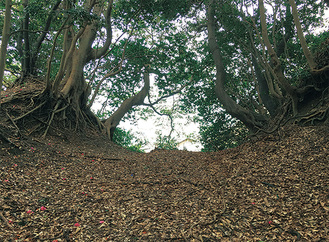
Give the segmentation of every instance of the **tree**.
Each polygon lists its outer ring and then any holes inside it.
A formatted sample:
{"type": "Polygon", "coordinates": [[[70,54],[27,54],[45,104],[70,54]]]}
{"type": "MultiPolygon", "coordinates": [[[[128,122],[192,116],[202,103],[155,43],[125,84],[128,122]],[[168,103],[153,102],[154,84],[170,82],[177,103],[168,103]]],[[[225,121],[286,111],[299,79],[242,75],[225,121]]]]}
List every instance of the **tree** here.
{"type": "MultiPolygon", "coordinates": [[[[325,33],[320,38],[305,30],[311,30],[319,25],[324,8],[323,3],[314,1],[297,3],[300,24],[308,34],[305,38],[313,55],[322,56],[317,63],[316,71],[305,68],[306,58],[298,41],[299,37],[295,31],[297,24],[295,25],[292,7],[288,2],[276,2],[264,4],[264,8],[256,1],[216,1],[204,1],[195,12],[199,11],[203,13],[207,11],[208,15],[201,14],[189,23],[191,35],[201,35],[206,32],[208,39],[199,39],[194,48],[202,59],[201,63],[204,67],[198,83],[188,90],[185,100],[185,109],[197,111],[200,116],[201,135],[204,146],[212,150],[222,148],[229,139],[225,133],[245,135],[239,126],[231,125],[238,120],[242,121],[253,133],[274,131],[279,126],[293,120],[303,120],[303,122],[320,122],[326,120],[323,110],[314,111],[315,116],[310,115],[310,119],[300,119],[307,116],[308,105],[317,97],[326,95],[325,91],[328,84],[325,77],[326,73],[324,68],[328,62],[325,57],[325,53],[317,54],[319,43],[315,43],[315,39],[326,40],[325,33]],[[323,73],[318,75],[314,73],[323,73]],[[218,138],[223,135],[222,139],[218,138]]],[[[236,137],[226,148],[242,141],[236,137]]]]}
{"type": "MultiPolygon", "coordinates": [[[[158,33],[168,26],[169,22],[185,12],[188,3],[179,2],[174,4],[177,9],[173,13],[169,3],[176,1],[163,1],[159,4],[155,5],[153,1],[141,1],[137,0],[127,1],[101,1],[88,0],[84,1],[51,1],[42,5],[48,9],[42,16],[36,11],[37,1],[31,0],[24,0],[17,11],[17,26],[21,26],[13,34],[15,42],[11,46],[16,46],[17,58],[21,60],[22,75],[17,85],[29,80],[29,76],[39,74],[45,76],[44,82],[45,88],[41,93],[33,94],[35,106],[14,120],[21,122],[32,115],[38,114],[37,120],[45,126],[44,137],[54,122],[78,129],[83,128],[88,124],[97,125],[102,130],[104,125],[108,135],[111,139],[115,129],[122,118],[133,106],[144,104],[152,107],[166,97],[176,94],[183,86],[178,82],[178,91],[176,89],[176,83],[169,88],[164,86],[163,96],[152,103],[145,103],[144,100],[149,93],[150,86],[149,72],[155,73],[162,78],[164,76],[156,65],[163,65],[167,60],[156,58],[163,53],[164,42],[160,42],[159,47],[154,47],[158,43],[153,43],[146,31],[158,25],[158,33]],[[126,95],[118,94],[123,97],[122,104],[118,102],[114,108],[117,108],[102,124],[89,109],[103,84],[110,80],[112,86],[114,77],[119,75],[122,70],[126,71],[125,75],[132,79],[118,84],[130,86],[129,81],[135,84],[133,89],[126,95]],[[144,50],[139,58],[131,54],[136,47],[144,50]],[[136,94],[135,86],[141,86],[138,76],[144,75],[142,86],[136,94]],[[36,68],[38,62],[46,62],[44,58],[49,55],[46,66],[36,68]],[[113,29],[121,34],[113,43],[113,29]],[[92,98],[88,101],[92,88],[95,88],[92,98]],[[94,76],[101,73],[104,76],[100,79],[94,76]],[[164,21],[161,25],[159,17],[164,21]],[[150,65],[151,61],[158,63],[150,65]],[[87,71],[90,75],[86,78],[87,71]]],[[[170,82],[166,79],[166,85],[170,82]]]]}
{"type": "MultiPolygon", "coordinates": [[[[317,48],[308,46],[315,36],[310,33],[306,35],[302,30],[311,29],[320,21],[325,3],[314,0],[306,2],[285,1],[266,4],[261,0],[236,1],[212,0],[207,1],[189,0],[162,0],[155,2],[151,0],[105,1],[86,0],[82,1],[72,1],[68,0],[43,2],[42,15],[36,11],[39,0],[23,0],[14,12],[12,35],[9,45],[14,51],[9,54],[13,64],[21,62],[22,76],[17,85],[29,80],[29,76],[34,75],[43,76],[44,91],[30,94],[34,104],[12,120],[20,123],[33,116],[33,122],[43,126],[45,136],[53,124],[82,129],[87,125],[96,125],[111,138],[120,121],[131,114],[133,106],[147,107],[162,115],[171,116],[172,112],[167,110],[157,111],[156,106],[172,95],[181,94],[178,104],[184,112],[193,111],[203,116],[198,120],[206,120],[209,128],[201,127],[204,134],[229,127],[233,134],[246,132],[234,132],[234,128],[242,130],[237,120],[241,121],[250,131],[255,133],[263,130],[270,132],[280,124],[303,116],[314,98],[324,96],[328,83],[324,77],[327,72],[328,61],[321,59],[321,68],[313,50],[317,48]],[[99,113],[105,118],[103,123],[89,110],[99,95],[104,96],[104,112],[99,113]],[[151,74],[154,78],[158,93],[152,95],[151,74]],[[309,71],[304,68],[306,63],[310,63],[309,71]],[[302,52],[297,38],[303,46],[302,52]],[[217,118],[210,112],[217,113],[217,118]]],[[[311,121],[322,121],[327,112],[321,109],[310,116],[311,121]]],[[[232,144],[237,142],[232,138],[232,144]]]]}
{"type": "MultiPolygon", "coordinates": [[[[222,17],[218,17],[228,8],[231,16],[235,17],[235,27],[247,23],[254,27],[253,29],[247,28],[245,29],[252,31],[249,40],[255,46],[245,46],[243,41],[244,36],[235,35],[232,42],[239,48],[252,47],[251,56],[247,52],[247,60],[255,66],[250,66],[251,73],[256,73],[255,78],[260,82],[259,78],[262,78],[262,73],[268,72],[267,82],[270,92],[260,94],[263,100],[265,96],[270,95],[277,96],[282,105],[277,107],[281,109],[285,103],[291,102],[292,111],[292,115],[296,117],[299,113],[301,106],[306,104],[299,101],[312,89],[313,93],[318,91],[315,86],[297,86],[290,78],[285,75],[280,58],[271,41],[275,41],[275,39],[271,39],[268,33],[269,31],[266,19],[266,11],[262,0],[258,0],[258,9],[255,16],[247,19],[244,11],[240,11],[234,6],[224,1],[220,1],[210,0],[207,6],[207,26],[209,47],[216,67],[216,80],[215,91],[217,97],[227,112],[244,123],[251,131],[255,132],[266,127],[268,118],[266,112],[262,112],[261,109],[252,109],[238,103],[228,95],[225,86],[227,86],[227,68],[224,64],[221,47],[224,45],[217,40],[223,32],[219,29],[225,29],[225,31],[232,31],[232,27],[226,24],[222,17]],[[256,24],[257,18],[259,16],[261,32],[257,32],[258,28],[256,24]],[[259,38],[258,40],[254,38],[255,32],[259,38]],[[263,56],[259,56],[258,52],[263,52],[263,56]],[[260,67],[265,68],[265,71],[259,70],[260,67]],[[269,58],[265,55],[267,50],[269,58]],[[263,47],[260,50],[258,46],[263,47]],[[231,27],[229,30],[225,28],[231,27]]],[[[311,62],[312,58],[304,40],[296,10],[296,5],[294,1],[290,1],[292,8],[292,14],[296,24],[299,38],[301,40],[305,56],[309,61],[312,70],[315,68],[315,64],[311,62]]],[[[258,85],[253,87],[258,96],[259,94],[258,85]]],[[[274,8],[281,8],[281,5],[275,5],[274,8]]],[[[256,103],[256,107],[263,103],[256,103]]],[[[290,10],[286,12],[288,17],[290,10]]],[[[226,19],[231,18],[226,15],[226,19]]],[[[270,114],[274,111],[269,110],[270,114]]],[[[290,37],[285,41],[289,41],[290,37]]]]}
{"type": "Polygon", "coordinates": [[[1,98],[1,93],[3,80],[5,68],[6,60],[7,46],[9,41],[10,33],[10,29],[11,11],[11,7],[12,3],[11,0],[6,0],[6,6],[4,23],[3,27],[1,43],[0,52],[0,96],[1,98]]]}

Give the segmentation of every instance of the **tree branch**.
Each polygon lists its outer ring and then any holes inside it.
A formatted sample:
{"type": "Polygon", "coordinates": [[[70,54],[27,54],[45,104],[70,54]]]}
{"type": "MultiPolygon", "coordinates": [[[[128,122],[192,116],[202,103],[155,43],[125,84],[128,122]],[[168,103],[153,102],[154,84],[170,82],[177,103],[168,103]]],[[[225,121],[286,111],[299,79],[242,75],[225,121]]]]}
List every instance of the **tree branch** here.
{"type": "Polygon", "coordinates": [[[33,52],[31,59],[31,68],[32,72],[35,71],[33,70],[36,63],[37,57],[38,56],[41,45],[45,38],[47,33],[49,32],[49,30],[51,23],[54,11],[58,8],[62,0],[58,0],[53,7],[50,12],[46,21],[46,25],[45,23],[44,29],[41,33],[41,34],[36,41],[34,45],[33,52]]]}
{"type": "Polygon", "coordinates": [[[222,55],[216,39],[215,24],[215,19],[214,0],[211,0],[208,5],[207,14],[208,43],[210,51],[212,55],[216,68],[215,93],[220,102],[222,103],[227,112],[244,123],[249,129],[253,131],[257,130],[261,125],[262,127],[261,121],[266,119],[261,115],[250,111],[237,103],[229,96],[225,90],[226,72],[224,67],[222,55]]]}
{"type": "Polygon", "coordinates": [[[289,2],[292,8],[292,13],[295,25],[297,29],[297,34],[300,41],[301,45],[302,48],[308,64],[311,70],[314,70],[316,67],[317,66],[311,53],[307,45],[306,40],[304,36],[303,32],[299,18],[298,13],[296,2],[293,0],[289,0],[289,2]]]}
{"type": "Polygon", "coordinates": [[[112,42],[112,26],[111,15],[113,7],[113,0],[110,0],[108,4],[108,5],[105,17],[106,33],[106,39],[104,44],[102,48],[95,50],[93,50],[91,55],[91,59],[98,59],[102,57],[107,51],[112,42]]]}
{"type": "Polygon", "coordinates": [[[148,106],[154,111],[154,112],[160,116],[166,116],[170,119],[170,123],[171,129],[169,133],[168,137],[171,137],[172,133],[174,130],[173,119],[171,115],[171,114],[162,113],[158,112],[154,106],[154,104],[150,102],[150,98],[148,95],[148,98],[149,104],[142,104],[148,106]]]}
{"type": "Polygon", "coordinates": [[[150,87],[149,72],[147,66],[144,75],[144,85],[140,92],[137,94],[125,100],[120,106],[105,122],[106,131],[109,138],[112,140],[113,136],[113,134],[117,126],[125,114],[134,106],[143,104],[145,97],[148,95],[150,87]]]}
{"type": "Polygon", "coordinates": [[[122,55],[121,60],[118,65],[113,68],[112,69],[109,73],[104,76],[98,83],[95,89],[92,97],[88,105],[90,107],[92,106],[95,99],[98,94],[100,87],[105,80],[110,77],[114,76],[119,73],[121,72],[122,68],[123,61],[124,59],[127,46],[129,40],[132,35],[132,30],[131,32],[125,43],[122,55]],[[116,71],[114,70],[117,69],[116,71]]]}
{"type": "Polygon", "coordinates": [[[176,91],[172,91],[172,92],[166,95],[161,97],[155,101],[153,102],[150,101],[150,98],[148,98],[149,102],[148,104],[143,103],[145,104],[142,105],[148,106],[152,106],[157,104],[164,99],[165,99],[172,96],[177,94],[179,93],[187,86],[191,83],[193,82],[193,75],[192,75],[189,82],[188,82],[177,90],[176,91]]]}
{"type": "Polygon", "coordinates": [[[284,89],[289,95],[292,100],[293,112],[295,116],[298,112],[297,107],[298,99],[296,93],[296,88],[290,85],[287,81],[283,74],[281,67],[281,63],[278,57],[271,44],[268,36],[266,19],[265,14],[265,9],[263,0],[258,0],[259,4],[260,18],[261,22],[262,36],[272,61],[273,65],[274,74],[276,75],[277,79],[281,85],[284,89]]]}

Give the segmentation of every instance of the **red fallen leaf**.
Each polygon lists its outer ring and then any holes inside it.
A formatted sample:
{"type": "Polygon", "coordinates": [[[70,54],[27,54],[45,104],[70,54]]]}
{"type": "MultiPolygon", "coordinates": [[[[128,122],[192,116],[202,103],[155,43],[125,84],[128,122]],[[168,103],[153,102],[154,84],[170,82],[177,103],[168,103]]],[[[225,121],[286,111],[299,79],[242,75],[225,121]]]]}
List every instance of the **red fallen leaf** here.
{"type": "Polygon", "coordinates": [[[271,224],[274,222],[270,221],[267,223],[271,224]]]}
{"type": "Polygon", "coordinates": [[[30,210],[28,210],[27,213],[29,214],[33,214],[34,212],[30,210]]]}
{"type": "Polygon", "coordinates": [[[43,206],[39,209],[42,211],[46,210],[46,207],[43,206]]]}
{"type": "Polygon", "coordinates": [[[81,225],[79,223],[75,223],[74,225],[75,227],[79,227],[81,225]]]}

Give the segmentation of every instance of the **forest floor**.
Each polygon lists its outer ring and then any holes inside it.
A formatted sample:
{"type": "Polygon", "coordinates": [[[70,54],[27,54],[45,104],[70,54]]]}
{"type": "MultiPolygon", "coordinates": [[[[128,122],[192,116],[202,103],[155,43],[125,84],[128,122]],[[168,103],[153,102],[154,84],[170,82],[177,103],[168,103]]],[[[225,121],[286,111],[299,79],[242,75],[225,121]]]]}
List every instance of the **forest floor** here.
{"type": "Polygon", "coordinates": [[[329,241],[329,126],[305,127],[290,126],[282,129],[278,133],[245,144],[233,149],[209,153],[157,150],[147,154],[131,152],[119,147],[100,136],[82,137],[68,134],[66,139],[50,135],[47,139],[30,138],[11,140],[12,144],[0,140],[0,241],[211,241],[329,241]]]}

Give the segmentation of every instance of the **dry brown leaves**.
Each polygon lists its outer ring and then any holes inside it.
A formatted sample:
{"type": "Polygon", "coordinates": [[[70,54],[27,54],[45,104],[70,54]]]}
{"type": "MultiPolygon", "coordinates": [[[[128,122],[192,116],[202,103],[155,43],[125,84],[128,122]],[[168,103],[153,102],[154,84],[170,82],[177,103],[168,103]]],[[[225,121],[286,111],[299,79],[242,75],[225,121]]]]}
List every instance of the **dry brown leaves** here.
{"type": "Polygon", "coordinates": [[[139,154],[128,152],[103,140],[80,140],[71,144],[60,140],[35,141],[25,141],[25,152],[8,155],[8,148],[4,148],[0,153],[1,164],[0,173],[0,241],[175,241],[325,241],[329,239],[328,219],[329,207],[329,144],[328,127],[292,127],[281,131],[281,135],[246,144],[235,149],[212,153],[197,153],[182,151],[155,151],[148,154],[139,154]]]}

